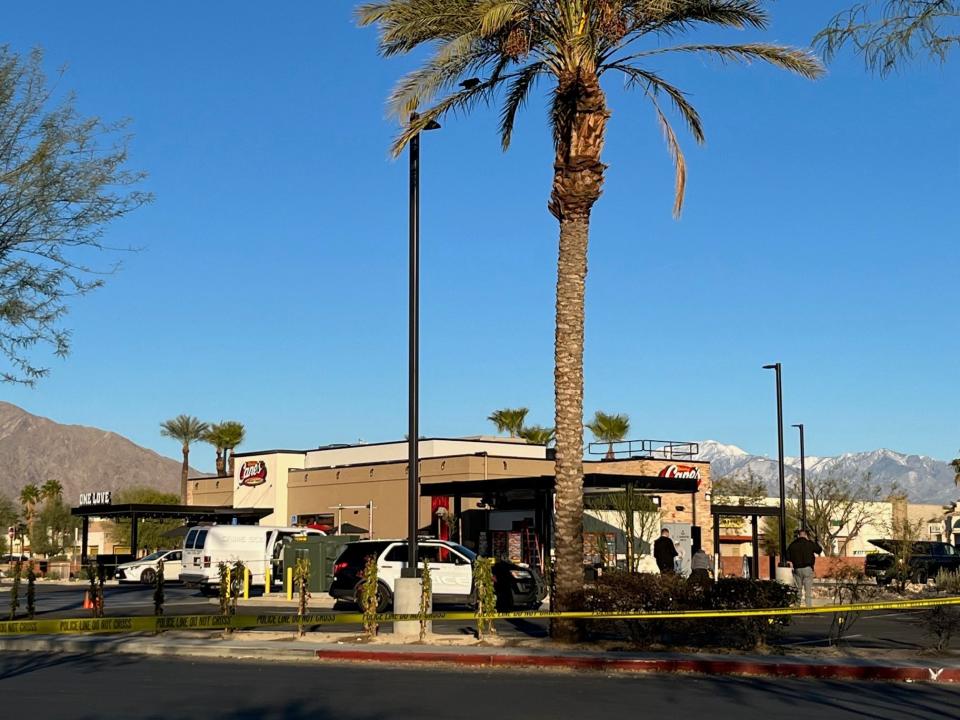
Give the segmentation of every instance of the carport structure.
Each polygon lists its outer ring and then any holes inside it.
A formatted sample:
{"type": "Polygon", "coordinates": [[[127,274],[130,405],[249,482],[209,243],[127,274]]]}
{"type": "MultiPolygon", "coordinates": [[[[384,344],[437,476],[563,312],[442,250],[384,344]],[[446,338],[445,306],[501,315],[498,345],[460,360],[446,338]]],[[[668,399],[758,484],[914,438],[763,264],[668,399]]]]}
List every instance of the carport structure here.
{"type": "MultiPolygon", "coordinates": [[[[458,516],[462,513],[462,499],[469,498],[480,500],[484,507],[500,510],[532,510],[534,514],[534,529],[543,547],[544,557],[550,556],[553,529],[552,524],[555,487],[555,476],[551,475],[503,477],[483,479],[467,479],[437,480],[426,477],[420,484],[420,495],[425,496],[448,496],[453,498],[453,513],[458,516]]],[[[642,493],[650,495],[689,494],[697,492],[698,480],[690,478],[670,478],[610,472],[590,472],[590,464],[585,464],[588,468],[584,475],[584,494],[613,492],[642,493]]],[[[632,527],[627,529],[628,534],[633,535],[632,527]]]]}
{"type": "MultiPolygon", "coordinates": [[[[758,517],[779,517],[779,506],[747,505],[711,505],[711,512],[713,520],[714,546],[719,569],[720,545],[720,533],[721,517],[749,517],[751,522],[751,550],[752,554],[751,569],[751,577],[756,580],[759,576],[759,542],[758,517]]],[[[771,565],[770,578],[775,577],[774,560],[772,554],[770,560],[771,565]]]]}
{"type": "Polygon", "coordinates": [[[272,508],[233,508],[217,506],[192,506],[130,503],[111,505],[94,505],[75,507],[71,509],[71,515],[82,518],[81,560],[85,565],[88,559],[89,518],[107,519],[116,521],[129,519],[131,523],[131,553],[136,556],[138,544],[138,522],[142,519],[165,520],[183,520],[189,523],[236,524],[257,524],[260,520],[273,512],[272,508]]]}

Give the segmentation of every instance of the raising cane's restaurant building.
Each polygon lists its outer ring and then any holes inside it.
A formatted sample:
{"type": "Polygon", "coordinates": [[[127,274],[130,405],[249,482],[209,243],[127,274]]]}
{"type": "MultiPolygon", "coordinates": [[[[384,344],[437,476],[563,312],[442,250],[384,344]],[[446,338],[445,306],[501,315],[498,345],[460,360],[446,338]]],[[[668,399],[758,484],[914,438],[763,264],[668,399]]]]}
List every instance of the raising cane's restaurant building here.
{"type": "MultiPolygon", "coordinates": [[[[404,537],[407,533],[407,441],[372,444],[330,445],[311,450],[272,450],[236,454],[233,476],[190,479],[187,504],[269,510],[261,524],[314,526],[374,538],[404,537]]],[[[419,441],[420,515],[423,533],[442,538],[455,538],[485,555],[507,557],[543,566],[553,543],[554,463],[551,449],[521,440],[482,436],[466,438],[432,438],[419,441]]],[[[660,508],[660,526],[668,528],[688,564],[692,547],[700,544],[709,555],[714,552],[710,464],[699,460],[697,443],[637,440],[608,444],[590,444],[584,466],[584,495],[629,492],[647,494],[660,508]]],[[[608,556],[622,556],[626,549],[611,512],[591,511],[584,517],[585,555],[590,555],[600,543],[609,547],[608,556]]],[[[659,527],[652,528],[644,542],[651,542],[659,527]]]]}

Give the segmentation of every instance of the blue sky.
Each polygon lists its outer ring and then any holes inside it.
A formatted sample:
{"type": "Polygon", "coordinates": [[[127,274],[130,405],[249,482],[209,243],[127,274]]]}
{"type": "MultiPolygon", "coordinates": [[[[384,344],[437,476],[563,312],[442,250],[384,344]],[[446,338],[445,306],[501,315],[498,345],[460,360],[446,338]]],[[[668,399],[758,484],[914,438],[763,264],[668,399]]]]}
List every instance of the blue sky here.
{"type": "MultiPolygon", "coordinates": [[[[349,0],[323,2],[79,3],[61,1],[6,7],[3,40],[21,52],[42,45],[50,71],[69,66],[57,88],[75,90],[84,113],[132,120],[131,167],[146,170],[157,201],[109,229],[111,244],[140,246],[103,290],[76,303],[66,322],[74,333],[73,353],[34,389],[4,386],[0,396],[39,415],[113,430],[168,455],[177,456],[177,445],[158,436],[158,422],[179,412],[246,423],[249,449],[402,438],[406,422],[406,161],[391,161],[386,152],[395,127],[383,104],[391,85],[416,59],[378,59],[373,30],[353,27],[349,0]]],[[[672,169],[651,109],[612,78],[607,87],[614,113],[604,159],[610,164],[604,195],[594,209],[587,296],[586,409],[630,413],[634,438],[717,439],[760,453],[775,453],[773,376],[760,365],[783,362],[786,421],[806,423],[809,453],[822,455],[884,447],[952,459],[960,445],[960,336],[957,325],[960,218],[960,66],[917,66],[883,81],[865,73],[860,59],[844,55],[818,83],[758,65],[744,68],[688,57],[656,66],[690,95],[707,124],[708,144],[700,149],[682,133],[690,173],[683,219],[671,219],[672,169]]],[[[484,418],[496,407],[527,405],[531,421],[552,425],[552,359],[556,226],[546,209],[552,159],[542,96],[537,96],[519,123],[512,150],[500,153],[493,109],[450,120],[423,142],[422,267],[422,432],[445,437],[493,431],[484,418]]],[[[770,31],[702,35],[719,40],[765,40],[804,45],[843,3],[773,3],[770,31]]]]}

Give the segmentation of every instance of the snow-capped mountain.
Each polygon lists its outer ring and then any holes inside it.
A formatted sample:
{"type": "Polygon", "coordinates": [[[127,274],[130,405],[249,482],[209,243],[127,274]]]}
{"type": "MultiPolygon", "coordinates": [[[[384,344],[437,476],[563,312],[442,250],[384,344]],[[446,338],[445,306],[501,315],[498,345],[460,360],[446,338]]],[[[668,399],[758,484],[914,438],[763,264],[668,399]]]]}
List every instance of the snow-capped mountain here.
{"type": "MultiPolygon", "coordinates": [[[[833,457],[806,456],[807,479],[815,480],[822,477],[860,478],[869,472],[872,481],[880,486],[885,492],[895,488],[906,493],[911,502],[946,504],[960,499],[960,490],[954,483],[954,472],[949,463],[918,455],[908,455],[885,449],[859,453],[846,453],[833,457]]],[[[765,482],[772,493],[777,492],[778,478],[777,459],[751,454],[736,446],[709,440],[699,443],[700,453],[698,459],[710,461],[712,477],[716,478],[725,476],[744,477],[751,473],[765,482]]],[[[800,459],[786,456],[785,463],[787,482],[799,476],[800,459]]]]}

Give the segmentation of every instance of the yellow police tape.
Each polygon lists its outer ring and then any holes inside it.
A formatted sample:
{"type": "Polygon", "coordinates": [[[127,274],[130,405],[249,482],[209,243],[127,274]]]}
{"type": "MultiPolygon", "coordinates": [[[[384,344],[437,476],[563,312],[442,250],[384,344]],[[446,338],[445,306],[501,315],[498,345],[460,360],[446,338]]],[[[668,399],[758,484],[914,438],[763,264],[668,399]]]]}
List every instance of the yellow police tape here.
{"type": "MultiPolygon", "coordinates": [[[[202,615],[146,617],[48,619],[0,622],[0,635],[142,632],[159,632],[167,630],[202,630],[243,629],[276,626],[291,626],[299,623],[296,614],[264,614],[260,615],[202,615]]],[[[960,605],[960,596],[924,599],[822,606],[810,608],[784,608],[637,612],[557,611],[521,611],[483,614],[482,618],[496,620],[527,619],[644,620],[703,619],[757,617],[776,617],[840,613],[844,614],[885,610],[911,610],[960,605]]],[[[422,617],[416,614],[381,614],[374,617],[377,623],[426,620],[435,621],[476,621],[479,617],[475,612],[462,611],[458,612],[435,612],[422,617]]],[[[303,616],[301,623],[310,626],[361,624],[364,620],[362,613],[312,613],[303,616]]]]}

